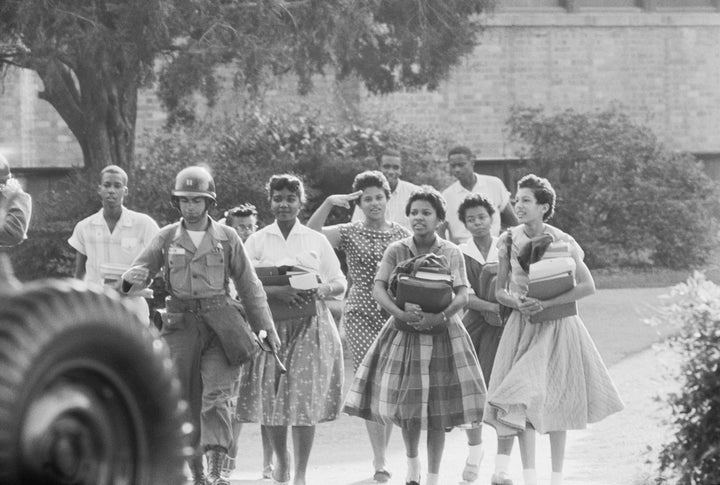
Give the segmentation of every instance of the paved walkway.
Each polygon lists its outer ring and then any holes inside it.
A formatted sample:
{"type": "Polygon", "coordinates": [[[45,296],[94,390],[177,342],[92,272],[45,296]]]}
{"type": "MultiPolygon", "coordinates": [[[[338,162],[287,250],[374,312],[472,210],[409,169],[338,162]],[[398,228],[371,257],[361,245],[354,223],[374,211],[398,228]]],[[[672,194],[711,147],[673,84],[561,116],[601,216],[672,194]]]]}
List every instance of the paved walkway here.
{"type": "MultiPolygon", "coordinates": [[[[667,377],[669,369],[677,366],[678,359],[668,351],[649,347],[673,330],[669,328],[651,328],[641,321],[650,308],[661,303],[656,297],[668,291],[664,289],[638,289],[634,290],[604,290],[581,302],[580,311],[604,358],[626,406],[625,410],[582,431],[569,432],[565,466],[565,485],[650,485],[659,447],[670,435],[660,421],[668,416],[667,407],[655,400],[655,396],[664,396],[674,388],[667,377]]],[[[371,450],[362,420],[345,416],[335,422],[319,425],[307,477],[309,485],[349,485],[372,484],[371,450]]],[[[238,454],[238,469],[233,476],[232,484],[255,485],[269,485],[270,481],[260,479],[261,449],[258,425],[247,425],[240,438],[249,445],[238,454]]],[[[466,442],[463,430],[454,430],[448,434],[441,472],[441,484],[462,484],[460,476],[466,455],[466,442]]],[[[394,474],[389,484],[403,484],[405,468],[404,449],[399,430],[395,430],[391,440],[387,466],[394,474]]],[[[487,485],[493,469],[495,449],[495,434],[492,428],[484,427],[485,454],[477,484],[487,485]]],[[[539,484],[549,484],[550,470],[549,444],[546,436],[537,436],[537,467],[539,484]]],[[[522,485],[520,456],[516,446],[511,459],[511,474],[517,485],[522,485]]],[[[346,374],[347,386],[352,376],[349,359],[346,374]]],[[[420,457],[426,466],[425,452],[422,448],[420,457]]]]}

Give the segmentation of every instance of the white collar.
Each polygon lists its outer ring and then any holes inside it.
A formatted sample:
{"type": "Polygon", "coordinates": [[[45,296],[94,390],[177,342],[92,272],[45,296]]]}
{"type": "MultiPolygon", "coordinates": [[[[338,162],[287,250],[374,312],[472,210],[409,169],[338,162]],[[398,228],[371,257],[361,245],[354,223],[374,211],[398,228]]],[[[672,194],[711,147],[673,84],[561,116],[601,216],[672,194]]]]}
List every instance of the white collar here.
{"type": "Polygon", "coordinates": [[[488,254],[487,259],[483,257],[483,255],[475,244],[473,238],[459,245],[462,253],[475,260],[481,264],[485,264],[489,262],[499,262],[497,244],[499,238],[493,237],[488,254]]]}
{"type": "MultiPolygon", "coordinates": [[[[132,221],[130,217],[129,209],[121,205],[121,214],[116,224],[118,226],[129,227],[133,225],[132,221]]],[[[102,207],[98,212],[91,216],[90,223],[93,225],[101,225],[108,226],[104,216],[102,207]]]]}

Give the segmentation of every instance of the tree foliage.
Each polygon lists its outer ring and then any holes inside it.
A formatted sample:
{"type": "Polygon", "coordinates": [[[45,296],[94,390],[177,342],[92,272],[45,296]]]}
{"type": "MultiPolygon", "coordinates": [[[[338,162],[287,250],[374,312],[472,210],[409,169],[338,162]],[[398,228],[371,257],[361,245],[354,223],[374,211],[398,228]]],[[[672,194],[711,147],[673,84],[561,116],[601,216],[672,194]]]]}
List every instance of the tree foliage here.
{"type": "MultiPolygon", "coordinates": [[[[308,198],[301,219],[308,217],[326,196],[335,193],[348,193],[356,174],[366,169],[377,169],[377,163],[367,157],[376,157],[387,147],[400,150],[404,156],[403,178],[416,183],[431,183],[441,187],[449,182],[445,166],[435,162],[437,155],[447,153],[450,141],[432,133],[401,125],[365,125],[339,129],[323,124],[317,117],[305,115],[273,115],[253,113],[242,117],[217,120],[163,132],[144,143],[149,149],[138,155],[138,162],[129,170],[129,194],[125,201],[127,207],[149,214],[162,226],[178,219],[178,211],[170,204],[170,195],[176,173],[190,165],[204,165],[213,173],[216,183],[218,204],[210,213],[218,220],[226,209],[248,201],[258,206],[260,222],[267,223],[272,220],[265,186],[272,174],[288,172],[299,175],[304,181],[308,198]]],[[[56,183],[49,192],[37,195],[28,241],[13,250],[11,256],[19,278],[24,280],[50,276],[70,276],[72,271],[73,251],[66,242],[77,222],[100,209],[100,201],[97,194],[98,172],[89,177],[77,172],[56,183]]],[[[327,222],[336,223],[349,221],[351,212],[338,208],[327,222]]]]}
{"type": "Polygon", "coordinates": [[[717,244],[717,216],[720,197],[717,190],[696,159],[689,154],[671,152],[664,148],[650,130],[634,123],[617,108],[594,113],[580,113],[570,110],[554,115],[545,114],[541,109],[519,107],[513,110],[508,122],[511,137],[524,145],[521,154],[529,160],[527,169],[550,180],[558,194],[557,210],[553,223],[571,232],[584,248],[589,265],[595,267],[626,265],[657,265],[675,268],[689,268],[703,264],[711,257],[717,244]]]}
{"type": "Polygon", "coordinates": [[[358,75],[373,92],[388,92],[403,88],[435,87],[462,55],[471,51],[480,27],[474,15],[484,9],[491,0],[255,0],[99,0],[85,2],[61,0],[5,0],[0,3],[0,68],[13,65],[37,71],[45,87],[39,95],[55,108],[77,138],[87,167],[99,167],[112,162],[128,168],[133,160],[138,88],[152,81],[157,65],[161,69],[159,93],[173,123],[193,120],[192,96],[199,91],[212,103],[219,87],[214,74],[217,66],[229,66],[236,74],[236,84],[252,89],[262,85],[270,76],[288,73],[297,74],[301,94],[312,88],[312,76],[330,69],[340,77],[358,75]]]}

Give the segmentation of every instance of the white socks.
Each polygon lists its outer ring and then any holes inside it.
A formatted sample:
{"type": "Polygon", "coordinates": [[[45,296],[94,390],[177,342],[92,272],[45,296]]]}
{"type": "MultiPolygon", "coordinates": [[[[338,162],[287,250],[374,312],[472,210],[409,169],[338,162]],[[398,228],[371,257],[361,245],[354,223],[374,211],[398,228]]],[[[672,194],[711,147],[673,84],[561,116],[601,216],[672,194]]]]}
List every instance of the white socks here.
{"type": "Polygon", "coordinates": [[[551,477],[550,485],[562,485],[563,477],[563,476],[562,472],[552,472],[551,477]]]}
{"type": "Polygon", "coordinates": [[[468,464],[475,465],[479,465],[482,460],[483,454],[482,443],[475,445],[468,445],[468,457],[466,461],[468,464]]]}
{"type": "Polygon", "coordinates": [[[495,468],[494,472],[497,473],[503,473],[501,472],[507,473],[509,468],[510,455],[505,455],[497,454],[495,460],[495,468]]]}
{"type": "Polygon", "coordinates": [[[421,467],[419,457],[407,457],[407,470],[406,481],[420,481],[421,467]]]}
{"type": "Polygon", "coordinates": [[[439,474],[428,473],[426,481],[426,485],[438,485],[439,483],[439,474]]]}
{"type": "Polygon", "coordinates": [[[524,485],[537,485],[537,480],[536,471],[533,467],[533,469],[524,469],[523,472],[524,481],[524,485]]]}

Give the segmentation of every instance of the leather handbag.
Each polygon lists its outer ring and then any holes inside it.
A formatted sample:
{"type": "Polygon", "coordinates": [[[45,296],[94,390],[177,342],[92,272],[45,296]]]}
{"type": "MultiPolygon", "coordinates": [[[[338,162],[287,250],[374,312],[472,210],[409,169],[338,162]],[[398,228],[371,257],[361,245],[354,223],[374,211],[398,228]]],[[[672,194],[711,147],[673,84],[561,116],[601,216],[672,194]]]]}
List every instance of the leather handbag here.
{"type": "MultiPolygon", "coordinates": [[[[411,258],[400,263],[393,272],[390,279],[390,292],[394,295],[396,304],[403,309],[406,302],[420,305],[423,311],[429,313],[439,313],[446,309],[454,297],[453,286],[453,279],[446,258],[442,255],[430,253],[411,258]]],[[[443,334],[447,329],[445,325],[438,325],[430,329],[420,330],[402,321],[395,319],[394,324],[397,330],[409,332],[432,334],[443,334]]]]}

